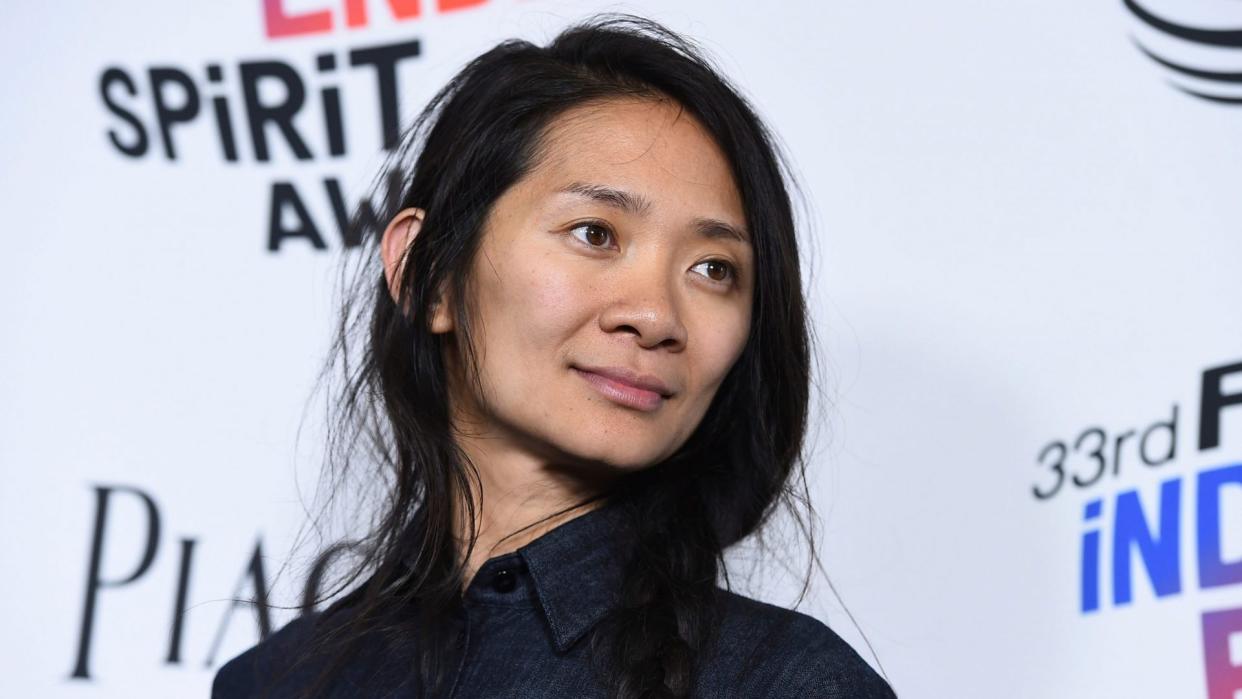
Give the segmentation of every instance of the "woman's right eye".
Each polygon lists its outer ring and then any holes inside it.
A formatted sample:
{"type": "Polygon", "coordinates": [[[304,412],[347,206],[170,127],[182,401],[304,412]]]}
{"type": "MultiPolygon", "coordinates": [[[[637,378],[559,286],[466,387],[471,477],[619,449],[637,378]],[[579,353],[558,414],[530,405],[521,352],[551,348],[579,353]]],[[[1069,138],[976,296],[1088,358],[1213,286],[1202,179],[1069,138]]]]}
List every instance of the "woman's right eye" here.
{"type": "Polygon", "coordinates": [[[611,230],[602,224],[593,222],[588,222],[576,225],[570,229],[570,234],[590,247],[610,247],[607,245],[612,239],[613,235],[611,230]]]}

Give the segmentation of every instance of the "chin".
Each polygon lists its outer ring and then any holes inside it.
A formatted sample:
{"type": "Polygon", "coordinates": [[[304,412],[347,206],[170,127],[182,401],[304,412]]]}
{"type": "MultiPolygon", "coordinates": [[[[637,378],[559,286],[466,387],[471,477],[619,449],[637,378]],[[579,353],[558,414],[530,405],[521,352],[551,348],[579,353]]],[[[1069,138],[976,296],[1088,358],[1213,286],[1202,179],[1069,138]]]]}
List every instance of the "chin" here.
{"type": "Polygon", "coordinates": [[[584,462],[600,464],[611,470],[618,471],[617,475],[644,469],[653,466],[665,457],[665,451],[652,444],[643,444],[640,440],[628,439],[615,433],[592,440],[587,439],[585,444],[568,444],[562,445],[563,450],[584,462]]]}

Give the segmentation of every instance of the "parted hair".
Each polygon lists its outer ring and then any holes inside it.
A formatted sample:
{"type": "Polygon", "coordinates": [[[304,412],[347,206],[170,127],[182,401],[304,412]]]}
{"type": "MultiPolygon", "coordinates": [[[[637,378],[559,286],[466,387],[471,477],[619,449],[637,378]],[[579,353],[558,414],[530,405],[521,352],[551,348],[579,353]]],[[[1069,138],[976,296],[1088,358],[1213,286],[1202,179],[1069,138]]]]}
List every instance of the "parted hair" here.
{"type": "Polygon", "coordinates": [[[794,181],[773,137],[750,104],[693,42],[650,20],[623,14],[597,15],[567,28],[542,47],[523,40],[506,40],[470,62],[436,94],[403,134],[394,157],[404,164],[390,186],[380,222],[411,206],[425,210],[424,222],[404,258],[396,302],[380,268],[374,212],[356,211],[352,224],[372,228],[357,252],[361,267],[349,285],[325,375],[336,369],[341,381],[333,388],[327,478],[338,488],[351,481],[345,471],[366,462],[382,484],[382,495],[355,546],[349,569],[323,597],[336,596],[322,613],[318,645],[326,658],[313,695],[350,661],[364,636],[425,638],[416,657],[417,679],[430,697],[444,691],[450,615],[460,601],[465,572],[453,535],[455,514],[478,506],[467,496],[479,473],[455,442],[450,422],[447,365],[441,352],[454,352],[480,391],[471,324],[469,273],[489,211],[498,198],[536,165],[550,124],[570,108],[620,98],[671,100],[698,120],[723,151],[735,179],[754,247],[755,277],[751,324],[745,346],[696,430],[671,458],[621,477],[604,497],[625,511],[636,543],[625,565],[619,606],[593,629],[588,640],[600,679],[614,698],[683,697],[692,693],[697,659],[710,649],[719,624],[718,581],[725,575],[723,551],[762,529],[783,506],[804,523],[807,502],[803,446],[809,400],[811,355],[794,220],[787,184],[794,181]],[[449,335],[431,333],[426,319],[445,290],[451,294],[456,327],[449,335]]]}

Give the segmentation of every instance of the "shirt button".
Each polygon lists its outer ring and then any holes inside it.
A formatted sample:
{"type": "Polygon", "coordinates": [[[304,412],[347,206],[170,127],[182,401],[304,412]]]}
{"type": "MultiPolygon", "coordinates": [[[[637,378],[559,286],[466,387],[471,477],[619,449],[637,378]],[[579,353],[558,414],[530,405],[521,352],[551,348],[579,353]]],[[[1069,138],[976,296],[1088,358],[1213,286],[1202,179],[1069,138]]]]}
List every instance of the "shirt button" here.
{"type": "Polygon", "coordinates": [[[496,572],[491,581],[491,586],[496,592],[503,593],[507,593],[513,591],[516,587],[517,582],[515,573],[511,570],[507,569],[503,569],[496,572]]]}

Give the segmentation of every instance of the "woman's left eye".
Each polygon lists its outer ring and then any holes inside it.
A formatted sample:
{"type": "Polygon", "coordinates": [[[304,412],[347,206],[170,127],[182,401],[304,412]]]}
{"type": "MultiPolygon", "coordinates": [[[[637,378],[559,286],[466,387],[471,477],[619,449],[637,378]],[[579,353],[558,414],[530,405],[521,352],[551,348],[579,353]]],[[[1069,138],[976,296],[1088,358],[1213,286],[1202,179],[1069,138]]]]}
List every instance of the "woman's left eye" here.
{"type": "Polygon", "coordinates": [[[723,260],[714,259],[702,262],[691,268],[694,269],[704,268],[702,275],[715,282],[725,283],[732,282],[737,272],[730,263],[723,260]]]}

